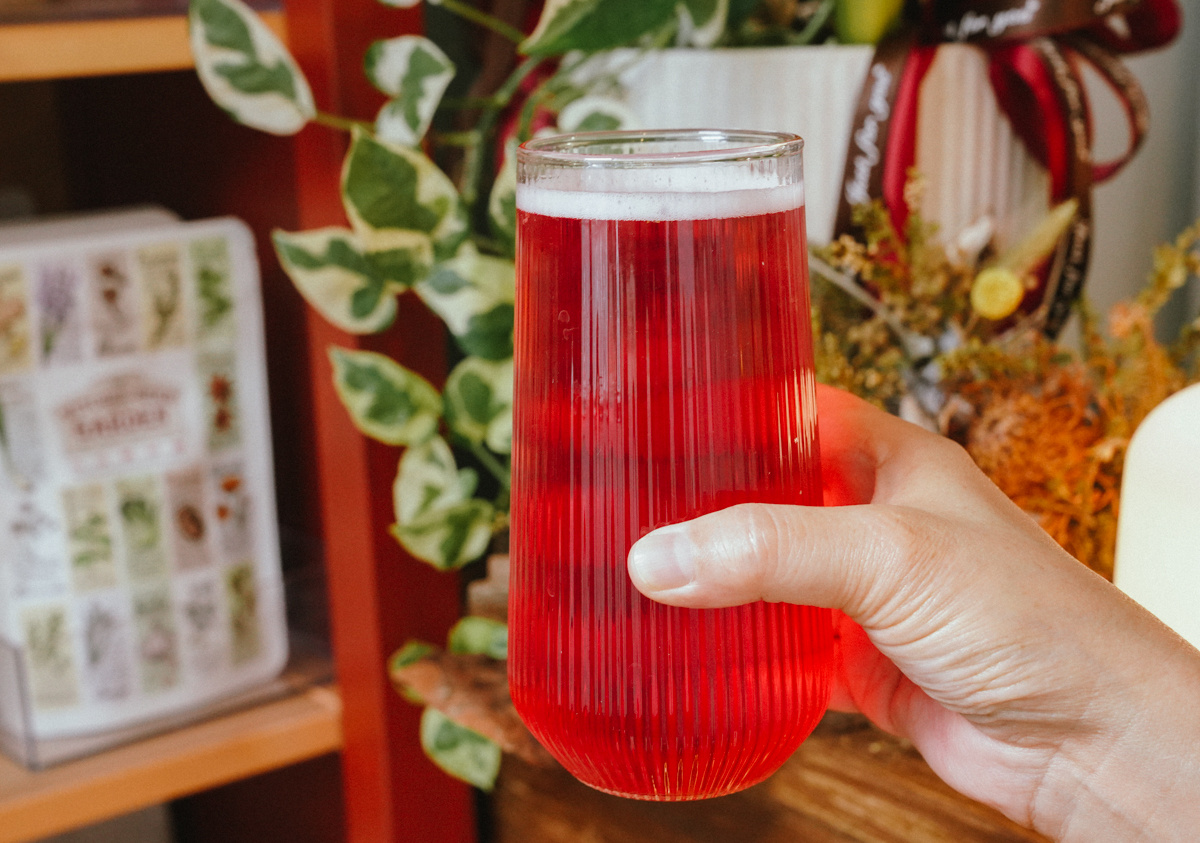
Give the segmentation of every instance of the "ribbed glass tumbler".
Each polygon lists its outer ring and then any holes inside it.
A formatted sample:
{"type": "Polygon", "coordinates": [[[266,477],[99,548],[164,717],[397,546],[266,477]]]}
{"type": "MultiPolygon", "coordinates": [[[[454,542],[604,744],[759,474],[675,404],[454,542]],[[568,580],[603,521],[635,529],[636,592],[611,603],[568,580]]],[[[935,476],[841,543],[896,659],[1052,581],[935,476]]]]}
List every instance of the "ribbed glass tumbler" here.
{"type": "Polygon", "coordinates": [[[635,540],[657,527],[744,502],[821,503],[816,430],[800,138],[788,134],[699,131],[583,134],[530,141],[518,153],[518,235],[511,555],[509,680],[516,709],[537,738],[575,777],[600,790],[633,798],[682,801],[731,793],[759,782],[775,771],[810,733],[827,706],[831,681],[831,622],[829,610],[761,602],[717,611],[665,607],[640,596],[626,574],[626,555],[635,540]]]}

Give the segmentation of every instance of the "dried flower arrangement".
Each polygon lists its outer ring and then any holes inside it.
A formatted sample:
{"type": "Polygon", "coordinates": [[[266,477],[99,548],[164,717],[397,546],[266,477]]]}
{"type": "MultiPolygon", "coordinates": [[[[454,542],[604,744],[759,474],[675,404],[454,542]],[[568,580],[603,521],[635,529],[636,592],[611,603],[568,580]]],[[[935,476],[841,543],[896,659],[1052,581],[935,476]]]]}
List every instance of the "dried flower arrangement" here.
{"type": "MultiPolygon", "coordinates": [[[[1136,299],[1116,305],[1109,314],[1107,333],[1086,305],[1080,305],[1079,348],[1044,335],[1036,314],[1020,315],[1015,309],[1074,209],[1068,205],[1056,209],[1030,237],[1006,256],[990,256],[967,237],[950,248],[940,245],[932,228],[917,215],[910,216],[901,235],[880,203],[857,209],[860,238],[842,237],[814,256],[814,321],[818,379],[838,385],[960,442],[989,477],[1066,549],[1101,574],[1111,579],[1123,456],[1136,426],[1166,397],[1200,377],[1195,359],[1200,340],[1200,318],[1188,323],[1170,345],[1156,338],[1154,317],[1200,266],[1200,221],[1157,249],[1149,282],[1136,299]]],[[[986,241],[986,227],[970,233],[986,241]]]]}

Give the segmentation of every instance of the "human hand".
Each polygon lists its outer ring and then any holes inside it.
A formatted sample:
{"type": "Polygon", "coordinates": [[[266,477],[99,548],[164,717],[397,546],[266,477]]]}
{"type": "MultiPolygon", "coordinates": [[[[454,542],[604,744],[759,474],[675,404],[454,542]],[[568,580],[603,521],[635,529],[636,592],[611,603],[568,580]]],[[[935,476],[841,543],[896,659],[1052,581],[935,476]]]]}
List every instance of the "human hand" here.
{"type": "Polygon", "coordinates": [[[830,607],[841,611],[833,707],[859,710],[884,729],[910,739],[934,770],[952,787],[1047,835],[1064,840],[1193,840],[1200,824],[1200,653],[1063,550],[984,476],[960,447],[835,389],[819,389],[819,431],[827,507],[745,504],[654,531],[632,546],[629,572],[639,591],[659,602],[688,607],[722,607],[763,599],[830,607]]]}

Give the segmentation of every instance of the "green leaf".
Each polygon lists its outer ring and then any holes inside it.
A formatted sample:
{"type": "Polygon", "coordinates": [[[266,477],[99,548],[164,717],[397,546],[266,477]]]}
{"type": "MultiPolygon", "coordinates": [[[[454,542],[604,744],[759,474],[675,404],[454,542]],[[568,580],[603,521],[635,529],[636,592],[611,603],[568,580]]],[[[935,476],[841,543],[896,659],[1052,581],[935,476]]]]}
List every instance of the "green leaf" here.
{"type": "Polygon", "coordinates": [[[497,660],[507,659],[508,629],[505,623],[489,618],[474,616],[468,616],[460,619],[451,630],[448,637],[448,650],[453,653],[472,654],[481,654],[497,660]]]}
{"type": "Polygon", "coordinates": [[[480,254],[471,243],[464,243],[453,260],[437,265],[427,277],[412,287],[424,303],[443,320],[461,348],[467,353],[493,360],[501,360],[512,356],[512,308],[514,300],[515,267],[510,260],[480,254]]]}
{"type": "Polygon", "coordinates": [[[519,48],[526,55],[554,55],[572,51],[594,52],[633,44],[639,38],[673,21],[676,16],[676,0],[547,0],[535,29],[519,48]]]}
{"type": "Polygon", "coordinates": [[[516,144],[515,140],[505,145],[503,162],[493,183],[488,202],[488,215],[492,234],[504,247],[505,253],[511,257],[515,255],[516,229],[516,144]]]}
{"type": "Polygon", "coordinates": [[[728,26],[731,28],[738,27],[747,20],[754,12],[762,0],[729,0],[728,26]]]}
{"type": "Polygon", "coordinates": [[[292,99],[295,93],[294,80],[288,68],[280,63],[268,67],[261,64],[219,66],[215,68],[216,72],[225,78],[233,87],[246,94],[265,94],[276,93],[286,98],[292,99]]]}
{"type": "Polygon", "coordinates": [[[510,359],[513,354],[513,332],[515,309],[513,303],[501,302],[489,310],[472,316],[468,323],[467,331],[457,339],[458,344],[465,353],[490,360],[510,359]]]}
{"type": "Polygon", "coordinates": [[[242,12],[241,5],[217,0],[191,0],[189,7],[189,17],[197,17],[205,28],[206,41],[214,47],[221,48],[253,56],[255,49],[251,26],[242,12]]]}
{"type": "Polygon", "coordinates": [[[491,537],[495,511],[489,502],[473,498],[478,476],[469,469],[458,469],[449,445],[441,437],[434,437],[421,445],[409,448],[401,458],[393,490],[394,504],[397,522],[392,528],[393,535],[410,553],[440,569],[457,568],[480,557],[486,550],[491,537]]]}
{"type": "Polygon", "coordinates": [[[398,290],[406,290],[428,274],[432,255],[428,240],[414,240],[405,244],[399,244],[392,248],[381,248],[375,251],[366,252],[365,256],[373,275],[377,280],[398,290]]]}
{"type": "Polygon", "coordinates": [[[729,15],[729,0],[679,0],[678,8],[681,20],[680,29],[681,42],[689,46],[705,48],[713,46],[724,32],[729,15]]]}
{"type": "Polygon", "coordinates": [[[392,667],[397,668],[409,666],[436,652],[437,648],[429,643],[417,640],[410,640],[394,653],[391,660],[392,667]]]}
{"type": "Polygon", "coordinates": [[[290,53],[253,10],[240,0],[189,0],[189,40],[199,78],[209,96],[238,122],[266,132],[283,135],[294,134],[316,115],[316,109],[308,83],[290,53]]]}
{"type": "Polygon", "coordinates": [[[431,564],[440,570],[449,570],[461,567],[479,558],[486,550],[492,535],[492,522],[495,516],[494,507],[486,501],[473,499],[428,514],[407,525],[395,524],[391,529],[393,535],[402,546],[415,557],[431,564]]]}
{"type": "Polygon", "coordinates": [[[560,111],[557,122],[559,129],[564,132],[607,131],[632,127],[636,122],[636,117],[626,104],[610,97],[592,96],[585,96],[571,102],[560,111]]]}
{"type": "Polygon", "coordinates": [[[420,733],[422,747],[433,762],[450,775],[486,791],[492,790],[499,771],[502,754],[498,745],[477,733],[455,723],[434,708],[427,707],[422,715],[420,733]]]}
{"type": "Polygon", "coordinates": [[[356,334],[374,333],[390,325],[396,313],[395,295],[406,287],[390,279],[396,274],[383,272],[372,256],[364,255],[359,249],[353,232],[343,228],[331,227],[299,233],[273,232],[273,241],[282,266],[306,301],[328,321],[345,331],[356,334]]]}
{"type": "Polygon", "coordinates": [[[459,363],[448,377],[443,395],[446,421],[454,432],[473,444],[484,444],[495,453],[505,454],[511,452],[513,384],[513,362],[511,358],[499,363],[475,357],[468,357],[459,363]]]}
{"type": "Polygon", "coordinates": [[[455,66],[440,48],[424,37],[409,35],[376,42],[368,49],[365,60],[366,75],[378,89],[394,98],[382,108],[376,120],[376,135],[389,142],[412,146],[418,144],[427,131],[440,100],[455,73],[455,66]]]}
{"type": "Polygon", "coordinates": [[[470,481],[461,474],[448,443],[440,437],[434,437],[419,446],[410,447],[400,459],[393,491],[396,520],[400,524],[409,524],[434,511],[450,507],[468,499],[474,490],[466,487],[470,481]]]}
{"type": "Polygon", "coordinates": [[[425,442],[436,433],[441,411],[441,399],[434,387],[425,379],[382,354],[331,347],[329,352],[334,371],[334,381],[337,392],[356,426],[368,436],[391,445],[412,445],[425,442]]]}
{"type": "Polygon", "coordinates": [[[417,149],[384,142],[356,129],[342,171],[342,196],[352,227],[367,250],[376,251],[399,248],[415,248],[421,243],[430,243],[434,260],[443,260],[454,255],[468,234],[467,212],[452,182],[431,160],[417,149]]]}
{"type": "MultiPolygon", "coordinates": [[[[389,661],[389,672],[394,675],[395,671],[413,664],[425,658],[438,652],[438,648],[425,642],[417,640],[410,640],[394,653],[389,661]]],[[[394,680],[394,685],[403,698],[412,703],[420,705],[426,701],[410,687],[394,680]]]]}

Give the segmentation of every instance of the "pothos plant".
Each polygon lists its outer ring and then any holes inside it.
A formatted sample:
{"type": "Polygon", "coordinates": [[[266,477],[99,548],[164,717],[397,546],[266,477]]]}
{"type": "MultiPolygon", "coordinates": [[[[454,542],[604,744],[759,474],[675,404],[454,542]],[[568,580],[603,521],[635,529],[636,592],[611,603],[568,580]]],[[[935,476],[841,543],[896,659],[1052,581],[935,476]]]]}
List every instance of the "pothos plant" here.
{"type": "MultiPolygon", "coordinates": [[[[535,126],[556,122],[559,131],[620,128],[630,118],[620,100],[608,95],[614,80],[585,69],[589,55],[612,48],[807,43],[824,39],[868,40],[882,33],[899,11],[899,0],[798,2],[794,0],[547,0],[529,36],[462,0],[427,0],[511,40],[517,58],[510,76],[487,98],[450,102],[442,100],[457,70],[443,50],[425,36],[403,35],[375,41],[362,57],[365,76],[387,99],[372,120],[321,111],[297,62],[253,10],[239,0],[190,0],[190,41],[199,78],[212,99],[240,123],[273,134],[291,135],[313,122],[350,134],[340,185],[347,225],[272,234],[279,261],[301,294],[327,321],[351,334],[371,334],[388,328],[397,316],[397,296],[414,293],[443,320],[461,355],[441,389],[383,354],[334,346],[329,349],[336,389],[356,427],[372,439],[403,448],[394,485],[395,539],[412,555],[440,569],[453,570],[481,557],[507,524],[512,427],[515,198],[514,144],[530,136],[535,126]],[[471,128],[431,132],[435,114],[465,108],[475,115],[471,128]],[[434,160],[446,150],[455,151],[454,178],[434,160]]],[[[421,724],[422,742],[429,755],[448,772],[488,789],[499,767],[499,746],[427,707],[421,724]]],[[[452,630],[450,651],[504,659],[508,630],[499,621],[466,617],[452,630]]],[[[396,656],[401,663],[425,656],[429,645],[411,645],[396,656]]],[[[380,0],[385,6],[413,7],[421,0],[380,0]]]]}

